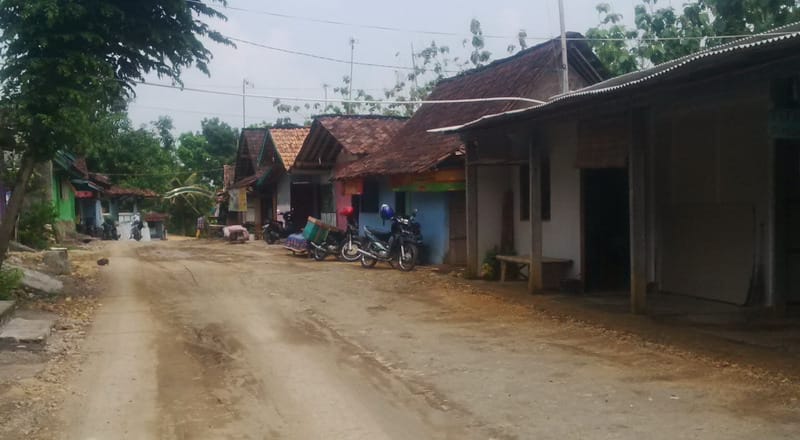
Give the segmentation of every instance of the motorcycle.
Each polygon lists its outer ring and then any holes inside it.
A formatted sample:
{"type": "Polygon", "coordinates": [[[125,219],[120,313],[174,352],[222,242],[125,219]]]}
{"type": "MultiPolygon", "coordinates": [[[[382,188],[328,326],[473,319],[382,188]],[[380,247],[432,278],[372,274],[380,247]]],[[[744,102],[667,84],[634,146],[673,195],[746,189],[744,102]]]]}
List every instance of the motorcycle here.
{"type": "Polygon", "coordinates": [[[131,225],[131,230],[130,239],[136,240],[138,243],[142,238],[142,230],[144,226],[143,222],[139,219],[135,219],[131,225]]]}
{"type": "Polygon", "coordinates": [[[312,257],[318,261],[322,261],[329,255],[334,255],[343,260],[349,262],[353,262],[358,261],[361,257],[359,250],[362,242],[358,236],[358,228],[353,219],[349,216],[347,219],[347,227],[346,231],[332,230],[328,233],[327,239],[321,244],[310,242],[312,257]]]}
{"type": "Polygon", "coordinates": [[[110,219],[105,219],[102,225],[102,240],[117,240],[121,237],[118,233],[117,226],[116,222],[110,219]]]}
{"type": "Polygon", "coordinates": [[[289,212],[278,212],[278,216],[283,217],[283,223],[274,219],[268,220],[266,225],[263,226],[262,233],[264,239],[267,244],[273,244],[279,240],[279,239],[286,238],[290,235],[297,232],[293,222],[294,211],[290,210],[289,212]]]}
{"type": "Polygon", "coordinates": [[[388,263],[402,271],[412,271],[417,263],[419,248],[422,243],[421,227],[415,220],[418,211],[414,210],[413,215],[407,218],[399,216],[393,216],[390,231],[386,232],[373,230],[368,227],[364,227],[365,241],[360,249],[362,266],[366,268],[373,268],[379,261],[388,263]]]}

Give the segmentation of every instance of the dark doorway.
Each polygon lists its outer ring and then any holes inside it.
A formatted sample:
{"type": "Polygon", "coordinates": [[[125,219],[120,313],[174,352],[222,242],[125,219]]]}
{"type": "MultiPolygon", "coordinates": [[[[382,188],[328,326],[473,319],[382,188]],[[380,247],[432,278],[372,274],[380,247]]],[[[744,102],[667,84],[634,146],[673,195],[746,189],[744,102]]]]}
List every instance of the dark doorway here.
{"type": "Polygon", "coordinates": [[[776,259],[776,286],[779,297],[785,299],[786,303],[800,304],[800,140],[777,140],[775,158],[776,168],[775,177],[776,181],[775,190],[776,203],[775,208],[776,223],[775,227],[776,259]]]}
{"type": "Polygon", "coordinates": [[[293,183],[291,189],[291,205],[294,212],[294,217],[293,221],[295,227],[301,229],[305,226],[308,217],[320,218],[318,199],[319,201],[318,185],[313,183],[293,183]]]}
{"type": "Polygon", "coordinates": [[[630,284],[629,203],[628,170],[619,168],[583,170],[584,257],[584,278],[586,290],[592,291],[628,289],[630,284]]]}

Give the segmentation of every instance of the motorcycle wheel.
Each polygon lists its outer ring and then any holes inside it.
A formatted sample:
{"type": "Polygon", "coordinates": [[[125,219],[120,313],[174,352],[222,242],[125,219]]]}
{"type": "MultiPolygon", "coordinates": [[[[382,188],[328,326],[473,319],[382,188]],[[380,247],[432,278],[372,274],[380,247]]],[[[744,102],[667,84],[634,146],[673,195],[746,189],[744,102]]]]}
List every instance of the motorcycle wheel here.
{"type": "Polygon", "coordinates": [[[416,245],[409,243],[409,244],[402,245],[398,254],[397,267],[402,271],[407,272],[413,270],[416,265],[418,254],[418,250],[416,245]],[[404,248],[405,252],[402,252],[404,248]]]}
{"type": "Polygon", "coordinates": [[[340,256],[343,260],[349,262],[354,262],[359,260],[362,255],[359,251],[360,247],[360,243],[357,239],[353,239],[345,243],[341,248],[340,256]]]}
{"type": "Polygon", "coordinates": [[[269,244],[274,244],[278,239],[278,235],[271,231],[267,232],[264,236],[265,241],[269,244]]]}
{"type": "Polygon", "coordinates": [[[367,268],[373,268],[377,263],[377,259],[370,257],[369,256],[365,254],[361,254],[361,263],[362,267],[367,268]]]}
{"type": "Polygon", "coordinates": [[[315,246],[312,246],[312,250],[311,248],[313,258],[317,261],[322,261],[326,259],[327,253],[324,249],[321,249],[315,246]]]}

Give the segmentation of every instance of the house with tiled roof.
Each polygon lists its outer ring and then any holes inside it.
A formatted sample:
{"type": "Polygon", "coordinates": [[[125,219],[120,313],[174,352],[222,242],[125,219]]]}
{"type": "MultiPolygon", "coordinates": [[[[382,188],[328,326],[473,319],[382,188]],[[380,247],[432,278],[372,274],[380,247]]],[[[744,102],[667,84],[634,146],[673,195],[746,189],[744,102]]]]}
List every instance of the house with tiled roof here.
{"type": "MultiPolygon", "coordinates": [[[[313,119],[308,136],[305,140],[293,166],[293,174],[306,176],[304,185],[297,184],[294,193],[298,203],[303,197],[307,201],[308,215],[319,217],[327,223],[336,225],[342,228],[346,227],[347,220],[335,213],[345,206],[359,205],[357,197],[352,191],[347,191],[343,181],[333,181],[332,176],[339,170],[385,145],[406,124],[407,118],[375,115],[321,115],[313,119]]],[[[302,203],[292,204],[300,215],[297,207],[304,207],[302,203]]]]}
{"type": "Polygon", "coordinates": [[[221,214],[229,224],[250,224],[260,228],[268,219],[275,218],[276,210],[289,211],[291,202],[290,198],[291,178],[289,172],[308,132],[308,128],[300,127],[274,127],[272,128],[249,128],[242,131],[237,152],[235,164],[226,175],[227,204],[222,204],[228,214],[221,214]]]}
{"type": "MultiPolygon", "coordinates": [[[[337,171],[335,178],[344,182],[349,191],[368,201],[361,206],[361,218],[376,221],[379,204],[388,203],[401,212],[418,209],[418,220],[422,226],[428,262],[435,263],[466,264],[465,186],[464,145],[459,136],[430,133],[431,129],[456,125],[490,114],[526,108],[561,93],[561,46],[559,40],[551,40],[524,50],[512,56],[443,80],[435,87],[427,99],[434,101],[514,97],[526,100],[493,100],[465,103],[423,104],[391,140],[363,158],[337,171]]],[[[513,202],[513,207],[495,207],[496,214],[506,219],[496,225],[497,235],[504,234],[509,247],[514,247],[514,230],[521,231],[515,236],[522,241],[525,217],[519,215],[519,198],[525,193],[518,180],[520,164],[510,164],[496,176],[497,188],[492,197],[499,201],[506,197],[513,202]]],[[[568,57],[571,89],[579,88],[603,80],[605,73],[603,67],[578,33],[568,33],[568,57]]]]}
{"type": "Polygon", "coordinates": [[[504,177],[494,164],[515,159],[529,168],[530,196],[525,208],[530,218],[517,251],[531,267],[530,291],[559,287],[559,278],[549,287],[547,281],[548,256],[573,261],[568,285],[589,293],[620,294],[614,304],[625,305],[627,299],[633,312],[646,313],[659,303],[675,315],[691,304],[694,310],[727,310],[724,314],[753,315],[731,306],[762,312],[764,308],[784,312],[800,305],[800,147],[800,22],[720,45],[549,99],[543,105],[486,116],[441,131],[460,135],[467,145],[468,189],[470,266],[476,271],[482,255],[497,237],[493,235],[498,219],[486,219],[483,212],[500,210],[501,204],[485,196],[490,180],[504,177]],[[523,146],[515,156],[508,138],[523,146]]]}

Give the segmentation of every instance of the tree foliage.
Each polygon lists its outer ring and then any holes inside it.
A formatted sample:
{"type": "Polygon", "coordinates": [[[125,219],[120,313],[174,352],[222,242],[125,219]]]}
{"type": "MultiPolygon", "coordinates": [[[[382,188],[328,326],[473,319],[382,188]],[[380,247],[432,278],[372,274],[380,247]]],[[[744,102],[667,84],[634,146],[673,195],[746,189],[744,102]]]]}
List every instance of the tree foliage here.
{"type": "Polygon", "coordinates": [[[159,134],[160,128],[153,125],[150,130],[146,127],[134,128],[125,114],[108,115],[104,122],[105,126],[103,142],[86,149],[87,164],[90,170],[107,173],[114,184],[125,187],[142,188],[159,192],[167,189],[171,176],[178,171],[177,162],[173,153],[163,147],[162,140],[159,134]]]}
{"type": "Polygon", "coordinates": [[[195,133],[189,132],[181,134],[178,140],[177,156],[183,168],[198,173],[204,182],[210,184],[218,184],[222,182],[223,176],[223,166],[234,162],[237,151],[239,132],[218,118],[211,118],[201,121],[201,130],[195,133]]]}
{"type": "Polygon", "coordinates": [[[670,5],[662,7],[657,0],[643,0],[634,7],[634,27],[625,26],[622,22],[622,15],[613,11],[609,3],[601,3],[596,8],[600,16],[600,24],[585,33],[596,53],[613,74],[619,75],[675,59],[698,51],[704,48],[725,43],[739,36],[760,32],[795,21],[800,20],[800,2],[796,0],[696,0],[685,3],[677,9],[670,5]]]}

